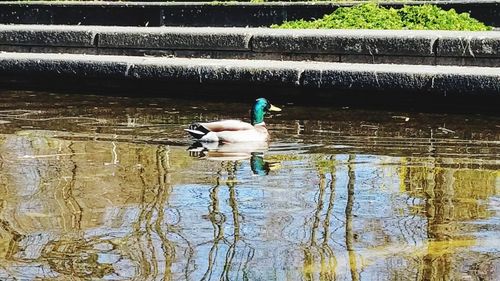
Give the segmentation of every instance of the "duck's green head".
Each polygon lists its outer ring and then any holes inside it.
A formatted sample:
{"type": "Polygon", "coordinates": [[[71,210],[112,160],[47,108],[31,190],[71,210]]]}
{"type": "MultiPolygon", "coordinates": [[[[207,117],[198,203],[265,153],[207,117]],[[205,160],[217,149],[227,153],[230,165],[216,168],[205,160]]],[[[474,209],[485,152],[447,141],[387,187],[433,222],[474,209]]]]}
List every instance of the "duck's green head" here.
{"type": "Polygon", "coordinates": [[[251,114],[251,121],[252,125],[258,124],[264,122],[264,116],[266,112],[273,111],[281,111],[281,109],[271,104],[264,98],[258,98],[255,103],[252,109],[251,114]]]}

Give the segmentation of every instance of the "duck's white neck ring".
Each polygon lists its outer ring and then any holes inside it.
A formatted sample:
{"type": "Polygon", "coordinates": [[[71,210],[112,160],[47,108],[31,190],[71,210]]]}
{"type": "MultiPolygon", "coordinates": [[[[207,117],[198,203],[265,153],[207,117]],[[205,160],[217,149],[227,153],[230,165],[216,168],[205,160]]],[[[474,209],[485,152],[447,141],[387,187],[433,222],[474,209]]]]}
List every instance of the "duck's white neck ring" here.
{"type": "Polygon", "coordinates": [[[266,122],[261,122],[253,125],[256,126],[264,126],[264,128],[266,124],[264,123],[266,122]]]}

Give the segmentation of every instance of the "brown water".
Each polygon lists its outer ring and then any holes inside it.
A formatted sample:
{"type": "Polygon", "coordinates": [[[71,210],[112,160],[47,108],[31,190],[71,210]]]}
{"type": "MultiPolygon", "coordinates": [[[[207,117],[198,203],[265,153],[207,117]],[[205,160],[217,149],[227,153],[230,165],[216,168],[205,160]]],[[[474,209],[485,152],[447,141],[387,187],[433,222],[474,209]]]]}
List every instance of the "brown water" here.
{"type": "Polygon", "coordinates": [[[268,149],[256,154],[238,153],[239,161],[221,161],[221,153],[205,152],[200,155],[186,151],[191,142],[182,129],[193,120],[213,120],[227,118],[246,118],[251,103],[211,103],[170,99],[147,100],[33,93],[1,92],[0,97],[0,280],[362,280],[500,280],[500,118],[476,115],[454,115],[393,112],[358,111],[347,108],[309,108],[283,104],[283,111],[266,119],[273,138],[268,149]]]}

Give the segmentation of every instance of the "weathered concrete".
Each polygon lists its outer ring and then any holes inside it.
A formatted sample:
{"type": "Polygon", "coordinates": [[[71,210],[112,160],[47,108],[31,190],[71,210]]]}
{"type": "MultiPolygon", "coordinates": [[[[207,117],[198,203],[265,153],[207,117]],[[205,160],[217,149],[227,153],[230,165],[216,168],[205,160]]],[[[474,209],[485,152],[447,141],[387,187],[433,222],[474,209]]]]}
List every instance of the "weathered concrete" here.
{"type": "Polygon", "coordinates": [[[493,58],[475,57],[436,57],[435,65],[450,65],[471,66],[475,66],[475,65],[487,67],[499,67],[500,65],[500,57],[493,58]]]}
{"type": "Polygon", "coordinates": [[[5,75],[14,76],[18,75],[25,76],[60,77],[76,77],[84,79],[89,77],[94,78],[101,78],[105,79],[114,78],[122,78],[126,73],[129,66],[129,62],[118,60],[112,57],[85,55],[68,54],[18,53],[0,53],[0,74],[5,75]]]}
{"type": "Polygon", "coordinates": [[[0,58],[0,74],[6,77],[22,77],[27,80],[42,77],[49,77],[53,79],[76,78],[84,80],[88,78],[98,78],[102,80],[114,79],[181,82],[187,82],[193,84],[223,84],[228,83],[244,85],[260,84],[265,85],[278,85],[287,87],[312,88],[339,90],[388,91],[399,90],[403,92],[424,93],[469,94],[476,96],[487,95],[500,95],[500,68],[441,66],[428,66],[336,63],[316,62],[292,62],[257,60],[225,60],[170,58],[61,54],[1,53],[0,58]]]}
{"type": "Polygon", "coordinates": [[[382,30],[292,30],[265,29],[261,31],[255,32],[252,38],[252,50],[259,52],[294,53],[320,53],[343,54],[372,55],[372,56],[383,55],[434,56],[434,45],[440,33],[428,31],[404,31],[382,30]]]}
{"type": "Polygon", "coordinates": [[[153,49],[182,49],[191,50],[195,49],[208,50],[250,50],[249,45],[251,34],[248,30],[239,28],[178,28],[174,27],[168,28],[132,28],[113,28],[113,30],[106,29],[95,29],[99,34],[98,47],[109,48],[130,48],[153,49]]]}
{"type": "Polygon", "coordinates": [[[492,68],[457,67],[441,66],[383,65],[344,64],[339,64],[332,68],[323,66],[313,69],[309,69],[305,70],[302,76],[304,86],[323,88],[354,89],[379,89],[392,90],[396,89],[423,92],[435,91],[445,93],[467,93],[474,94],[485,93],[500,94],[500,68],[492,68]]]}
{"type": "MultiPolygon", "coordinates": [[[[8,52],[31,53],[61,53],[84,54],[98,54],[98,49],[91,47],[79,47],[47,46],[13,45],[0,45],[0,52],[8,52]]],[[[139,54],[144,56],[144,53],[139,54]]]]}
{"type": "Polygon", "coordinates": [[[292,60],[334,61],[361,63],[433,64],[470,65],[494,67],[500,66],[500,31],[482,32],[418,31],[386,30],[282,30],[263,28],[220,28],[136,27],[74,26],[0,25],[0,51],[106,54],[198,57],[224,59],[233,58],[292,60]]]}
{"type": "MultiPolygon", "coordinates": [[[[429,56],[407,55],[403,56],[383,55],[365,55],[347,54],[345,55],[340,55],[340,62],[355,63],[383,64],[400,64],[433,65],[440,64],[436,62],[436,56],[429,56]]],[[[449,64],[452,65],[458,65],[462,66],[467,65],[492,66],[488,65],[470,63],[468,58],[465,60],[461,60],[456,64],[449,64]]],[[[481,63],[485,63],[482,60],[481,63]]]]}
{"type": "MultiPolygon", "coordinates": [[[[0,2],[0,23],[19,24],[25,23],[36,24],[108,25],[137,26],[229,26],[252,27],[267,26],[289,20],[319,18],[334,11],[339,7],[359,4],[359,2],[275,2],[259,3],[237,2],[158,2],[154,3],[148,2],[53,1],[43,1],[29,2],[25,1],[9,2],[0,2]]],[[[500,27],[500,0],[488,0],[486,1],[404,1],[397,3],[393,1],[381,2],[382,6],[399,8],[403,5],[413,4],[432,3],[446,9],[454,8],[458,12],[469,12],[471,16],[489,25],[500,27]]]]}
{"type": "Polygon", "coordinates": [[[48,26],[26,25],[0,25],[0,45],[18,45],[41,46],[52,46],[85,47],[95,47],[94,43],[96,32],[95,30],[83,28],[78,26],[69,28],[64,26],[48,26]]]}
{"type": "Polygon", "coordinates": [[[438,56],[449,57],[488,57],[492,58],[496,57],[500,57],[500,32],[456,32],[451,31],[447,32],[442,32],[438,42],[437,53],[438,56]]]}
{"type": "Polygon", "coordinates": [[[297,84],[299,79],[297,70],[291,66],[274,67],[269,65],[265,67],[260,67],[259,62],[251,61],[243,61],[241,64],[236,61],[231,61],[192,59],[169,59],[164,61],[154,60],[145,60],[131,65],[127,75],[139,79],[146,79],[151,80],[158,79],[166,81],[182,81],[202,83],[222,83],[226,82],[245,83],[278,84],[278,85],[289,86],[297,84]]]}

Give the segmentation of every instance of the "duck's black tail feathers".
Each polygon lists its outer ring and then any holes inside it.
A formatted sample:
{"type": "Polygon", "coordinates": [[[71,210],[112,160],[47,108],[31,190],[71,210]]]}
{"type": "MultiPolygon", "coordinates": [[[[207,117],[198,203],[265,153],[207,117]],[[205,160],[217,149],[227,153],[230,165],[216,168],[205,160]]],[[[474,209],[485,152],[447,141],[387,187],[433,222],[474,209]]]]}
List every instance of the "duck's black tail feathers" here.
{"type": "Polygon", "coordinates": [[[193,123],[186,129],[184,130],[186,131],[192,136],[196,139],[200,139],[204,136],[210,132],[207,128],[202,125],[198,123],[193,123]]]}

